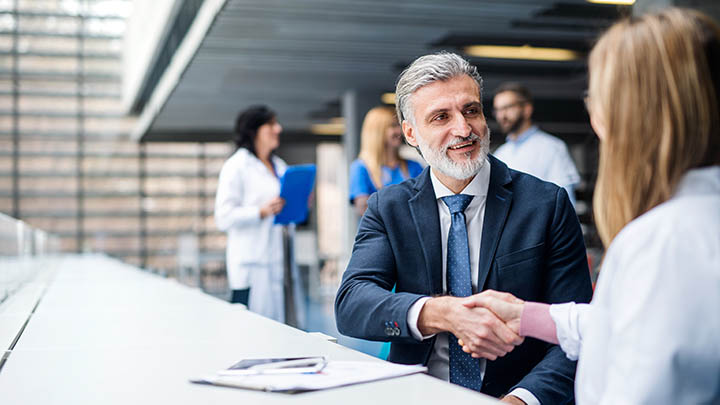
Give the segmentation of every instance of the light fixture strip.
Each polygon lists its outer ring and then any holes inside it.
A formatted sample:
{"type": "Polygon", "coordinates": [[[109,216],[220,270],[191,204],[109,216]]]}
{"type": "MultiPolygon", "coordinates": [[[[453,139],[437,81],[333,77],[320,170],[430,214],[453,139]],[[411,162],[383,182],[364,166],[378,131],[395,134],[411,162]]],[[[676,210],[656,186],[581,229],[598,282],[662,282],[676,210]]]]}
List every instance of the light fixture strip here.
{"type": "Polygon", "coordinates": [[[533,47],[529,45],[517,46],[478,45],[477,45],[464,47],[464,52],[470,56],[488,58],[532,60],[555,61],[568,61],[582,59],[582,53],[573,50],[560,48],[555,48],[533,47]]]}

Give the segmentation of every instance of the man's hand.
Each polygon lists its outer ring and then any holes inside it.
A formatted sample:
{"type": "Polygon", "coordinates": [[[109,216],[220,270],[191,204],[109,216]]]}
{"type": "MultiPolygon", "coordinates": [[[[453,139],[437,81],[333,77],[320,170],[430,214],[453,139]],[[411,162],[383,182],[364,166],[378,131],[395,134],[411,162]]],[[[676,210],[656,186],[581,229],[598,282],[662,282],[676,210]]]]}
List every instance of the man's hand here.
{"type": "MultiPolygon", "coordinates": [[[[462,303],[466,308],[473,309],[483,308],[489,310],[501,320],[504,322],[506,327],[516,335],[519,336],[520,321],[524,302],[511,294],[490,290],[486,290],[481,293],[465,298],[462,303]]],[[[466,353],[470,353],[473,358],[484,357],[483,352],[479,351],[476,346],[464,340],[460,339],[458,342],[466,353]]],[[[519,337],[519,341],[516,345],[522,343],[525,338],[519,337]]]]}
{"type": "Polygon", "coordinates": [[[466,307],[471,308],[482,307],[490,310],[499,318],[506,323],[509,328],[518,335],[522,312],[524,305],[524,301],[515,297],[511,294],[492,290],[486,290],[482,292],[466,298],[463,303],[466,307]]]}
{"type": "Polygon", "coordinates": [[[418,328],[423,335],[427,335],[446,331],[451,333],[463,342],[463,346],[467,346],[466,352],[471,353],[474,358],[486,358],[490,360],[495,360],[513,350],[516,345],[520,344],[523,340],[488,309],[476,306],[464,305],[466,298],[444,296],[430,299],[424,305],[419,315],[418,322],[418,328]]]}

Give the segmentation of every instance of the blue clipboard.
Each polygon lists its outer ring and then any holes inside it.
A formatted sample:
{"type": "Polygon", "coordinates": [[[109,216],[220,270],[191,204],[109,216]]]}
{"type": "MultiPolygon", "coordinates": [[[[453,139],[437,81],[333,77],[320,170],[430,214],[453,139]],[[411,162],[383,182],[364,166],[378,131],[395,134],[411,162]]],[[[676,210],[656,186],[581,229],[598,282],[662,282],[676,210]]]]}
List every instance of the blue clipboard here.
{"type": "Polygon", "coordinates": [[[312,164],[296,165],[288,167],[281,179],[281,186],[280,195],[285,201],[285,205],[280,213],[275,216],[274,223],[279,224],[301,223],[305,221],[308,215],[308,200],[314,186],[316,171],[316,166],[312,164]]]}

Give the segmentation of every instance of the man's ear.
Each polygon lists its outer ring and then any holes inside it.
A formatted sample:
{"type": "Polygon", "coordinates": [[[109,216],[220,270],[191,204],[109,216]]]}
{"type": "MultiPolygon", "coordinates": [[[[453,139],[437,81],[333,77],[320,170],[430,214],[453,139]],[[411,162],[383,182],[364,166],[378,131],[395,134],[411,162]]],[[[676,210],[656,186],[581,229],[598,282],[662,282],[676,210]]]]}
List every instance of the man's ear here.
{"type": "Polygon", "coordinates": [[[524,117],[526,120],[530,120],[534,111],[534,107],[532,103],[528,102],[527,102],[524,107],[524,117]]]}
{"type": "Polygon", "coordinates": [[[413,126],[406,120],[403,120],[401,125],[403,133],[408,144],[414,147],[418,147],[418,144],[415,136],[416,136],[413,126]]]}

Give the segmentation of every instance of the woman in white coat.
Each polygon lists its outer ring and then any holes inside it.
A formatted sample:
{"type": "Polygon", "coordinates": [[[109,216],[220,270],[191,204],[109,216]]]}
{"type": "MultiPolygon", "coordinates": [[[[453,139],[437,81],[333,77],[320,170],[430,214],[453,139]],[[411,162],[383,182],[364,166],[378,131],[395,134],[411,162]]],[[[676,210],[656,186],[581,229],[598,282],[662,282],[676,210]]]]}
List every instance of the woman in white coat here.
{"type": "Polygon", "coordinates": [[[286,163],[272,152],[279,147],[279,136],[282,130],[274,112],[265,106],[252,106],[238,115],[235,127],[235,142],[238,149],[224,164],[220,174],[215,206],[215,220],[219,229],[228,233],[226,263],[229,286],[232,292],[231,302],[246,304],[251,311],[281,322],[285,321],[283,294],[283,250],[282,227],[274,224],[274,216],[282,210],[285,201],[279,197],[280,187],[279,179],[286,171],[286,163]]]}
{"type": "MultiPolygon", "coordinates": [[[[595,219],[604,244],[608,247],[592,303],[550,305],[520,301],[508,294],[489,291],[467,300],[467,306],[486,306],[522,335],[559,343],[569,358],[579,360],[575,381],[577,404],[720,404],[720,199],[720,26],[705,15],[672,7],[662,12],[620,22],[603,35],[589,57],[590,83],[588,105],[592,125],[600,139],[600,166],[594,200],[595,219]]],[[[468,344],[463,349],[474,352],[468,344]]]]}

